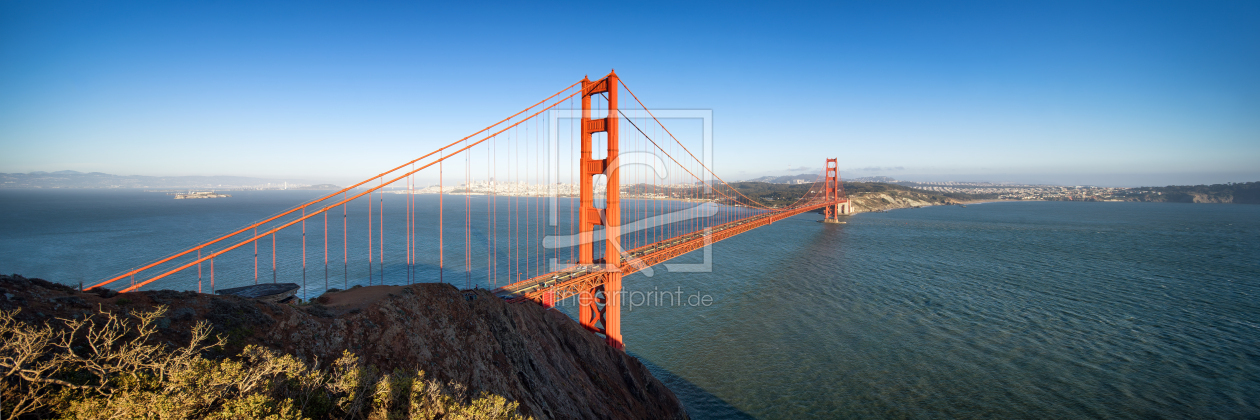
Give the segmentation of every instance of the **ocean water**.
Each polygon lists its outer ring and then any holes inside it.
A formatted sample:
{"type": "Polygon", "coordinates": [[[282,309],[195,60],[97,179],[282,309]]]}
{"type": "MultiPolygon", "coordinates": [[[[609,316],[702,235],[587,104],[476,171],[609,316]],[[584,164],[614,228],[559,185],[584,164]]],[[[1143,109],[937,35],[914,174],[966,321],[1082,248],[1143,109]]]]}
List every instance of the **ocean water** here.
{"type": "MultiPolygon", "coordinates": [[[[816,213],[797,216],[713,245],[707,264],[703,252],[695,252],[651,271],[626,277],[623,328],[627,348],[678,394],[694,418],[1260,418],[1260,206],[1145,203],[1016,202],[900,210],[853,216],[843,225],[820,224],[816,213]]],[[[64,190],[0,190],[5,217],[0,218],[0,271],[74,284],[94,281],[224,233],[321,195],[314,191],[233,192],[230,199],[182,200],[140,191],[64,190]]],[[[299,282],[294,236],[280,237],[278,280],[299,282]]],[[[364,251],[331,282],[366,284],[370,278],[364,251]]],[[[220,287],[251,283],[252,272],[220,266],[220,287]]],[[[388,284],[407,277],[391,247],[383,271],[388,284]]],[[[323,289],[322,253],[306,274],[311,294],[323,289]]],[[[196,290],[197,277],[185,274],[160,286],[196,290]]],[[[415,270],[418,278],[433,280],[437,268],[427,263],[415,270]]],[[[489,272],[469,281],[486,288],[496,281],[489,272]]],[[[442,273],[458,285],[465,273],[446,267],[442,273]]],[[[386,211],[394,215],[401,201],[389,196],[386,211]]]]}
{"type": "MultiPolygon", "coordinates": [[[[277,221],[256,229],[261,239],[250,243],[248,232],[210,246],[209,251],[244,240],[240,248],[205,262],[142,286],[146,289],[199,290],[205,292],[263,282],[287,282],[301,285],[300,297],[313,297],[332,287],[443,281],[466,287],[491,288],[550,272],[552,258],[561,263],[572,260],[574,248],[549,248],[544,245],[547,236],[567,236],[576,199],[557,199],[556,219],[562,227],[549,227],[548,198],[464,196],[446,195],[440,215],[437,195],[415,195],[415,262],[407,265],[406,195],[387,194],[358,199],[344,207],[270,235],[264,235],[277,221]]],[[[92,285],[237,230],[326,195],[330,191],[231,191],[229,198],[176,200],[168,194],[135,190],[0,190],[6,213],[0,222],[0,271],[45,278],[71,285],[92,285]]],[[[717,218],[692,218],[659,227],[623,233],[623,248],[632,249],[679,231],[717,222],[717,218]]],[[[694,203],[623,200],[623,211],[695,215],[694,203]]],[[[197,259],[191,253],[136,276],[137,282],[197,259]]],[[[130,277],[108,284],[112,290],[132,286],[130,277]]],[[[754,213],[746,208],[725,208],[717,214],[754,213]]],[[[601,241],[594,246],[597,255],[603,254],[601,241]]]]}
{"type": "Polygon", "coordinates": [[[712,296],[712,305],[642,305],[623,315],[627,348],[651,364],[685,402],[694,418],[1260,418],[1260,206],[1141,203],[1007,202],[954,207],[932,207],[853,216],[842,226],[816,224],[817,214],[796,217],[714,245],[712,273],[656,273],[651,280],[626,280],[628,286],[642,291],[671,290],[712,296]]]}

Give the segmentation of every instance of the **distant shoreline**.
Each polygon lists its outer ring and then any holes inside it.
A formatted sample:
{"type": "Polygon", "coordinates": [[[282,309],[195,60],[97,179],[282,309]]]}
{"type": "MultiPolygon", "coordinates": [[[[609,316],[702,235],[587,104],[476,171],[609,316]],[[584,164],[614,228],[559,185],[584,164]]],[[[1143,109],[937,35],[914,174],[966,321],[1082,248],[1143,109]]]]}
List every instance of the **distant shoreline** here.
{"type": "Polygon", "coordinates": [[[958,203],[963,204],[979,204],[999,202],[1036,202],[1053,201],[1051,200],[1045,200],[1039,199],[1033,200],[1029,200],[989,199],[979,199],[981,200],[976,200],[958,201],[958,203]]]}

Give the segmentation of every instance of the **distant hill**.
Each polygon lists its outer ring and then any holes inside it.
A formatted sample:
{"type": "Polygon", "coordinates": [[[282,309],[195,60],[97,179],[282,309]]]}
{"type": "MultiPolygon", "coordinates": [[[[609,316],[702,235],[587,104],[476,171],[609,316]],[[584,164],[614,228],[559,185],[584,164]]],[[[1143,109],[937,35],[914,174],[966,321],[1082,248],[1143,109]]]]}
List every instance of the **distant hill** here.
{"type": "Polygon", "coordinates": [[[869,177],[864,177],[848,179],[843,179],[846,181],[859,182],[882,183],[893,183],[902,182],[893,178],[885,176],[871,176],[869,177]]]}
{"type": "MultiPolygon", "coordinates": [[[[843,185],[844,192],[851,198],[867,194],[882,194],[910,199],[907,203],[920,201],[927,203],[948,204],[954,202],[996,198],[996,194],[986,195],[935,192],[888,183],[860,182],[844,180],[843,185]]],[[[808,192],[813,184],[811,179],[810,183],[800,184],[790,184],[746,181],[729,184],[742,194],[768,206],[786,206],[794,203],[808,192]]],[[[871,208],[886,209],[872,204],[865,212],[871,208]]],[[[926,205],[921,203],[913,205],[926,205]]]]}
{"type": "Polygon", "coordinates": [[[162,177],[133,175],[129,176],[107,174],[98,172],[84,173],[76,171],[64,170],[53,172],[38,171],[24,174],[20,173],[0,173],[0,188],[220,188],[265,187],[270,183],[273,188],[288,182],[291,188],[300,186],[307,183],[294,180],[272,179],[232,176],[180,176],[162,177]]]}
{"type": "Polygon", "coordinates": [[[1185,186],[1147,187],[1131,188],[1134,201],[1197,203],[1226,203],[1249,204],[1260,204],[1260,182],[1248,182],[1246,183],[1237,183],[1185,186]]]}
{"type": "Polygon", "coordinates": [[[311,190],[339,190],[342,188],[333,184],[318,184],[316,185],[304,186],[296,189],[311,190]]]}
{"type": "MultiPolygon", "coordinates": [[[[741,182],[761,182],[775,184],[808,184],[822,179],[822,174],[805,174],[782,176],[766,176],[758,178],[746,180],[741,182]]],[[[876,176],[847,179],[841,178],[846,181],[862,182],[894,183],[899,181],[893,178],[885,176],[876,176]]]]}
{"type": "Polygon", "coordinates": [[[776,177],[772,176],[768,176],[742,181],[743,182],[759,182],[775,184],[798,184],[813,183],[821,177],[821,174],[814,173],[816,174],[806,174],[782,176],[776,177]]]}

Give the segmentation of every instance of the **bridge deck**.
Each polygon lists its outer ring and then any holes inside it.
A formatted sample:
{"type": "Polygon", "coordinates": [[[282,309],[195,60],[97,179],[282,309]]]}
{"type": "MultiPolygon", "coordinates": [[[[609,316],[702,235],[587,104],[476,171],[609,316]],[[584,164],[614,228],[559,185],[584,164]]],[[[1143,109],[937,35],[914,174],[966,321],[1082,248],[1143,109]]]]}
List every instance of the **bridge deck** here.
{"type": "MultiPolygon", "coordinates": [[[[767,213],[715,226],[710,228],[636,248],[624,253],[620,267],[615,268],[625,275],[631,274],[701,248],[711,243],[723,240],[782,219],[828,206],[845,203],[849,200],[823,201],[807,204],[790,210],[767,213]]],[[[603,264],[574,265],[566,269],[538,276],[498,288],[493,291],[497,296],[514,301],[532,300],[541,303],[545,294],[550,291],[554,300],[558,301],[592,289],[604,282],[605,274],[609,272],[603,264]]]]}

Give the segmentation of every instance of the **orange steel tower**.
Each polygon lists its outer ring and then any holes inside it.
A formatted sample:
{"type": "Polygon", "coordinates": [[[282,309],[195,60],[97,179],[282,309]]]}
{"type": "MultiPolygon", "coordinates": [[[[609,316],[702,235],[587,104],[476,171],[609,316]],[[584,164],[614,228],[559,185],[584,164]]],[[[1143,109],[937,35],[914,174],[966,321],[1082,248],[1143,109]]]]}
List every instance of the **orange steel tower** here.
{"type": "Polygon", "coordinates": [[[824,214],[825,212],[824,222],[829,223],[838,223],[839,205],[838,201],[840,200],[839,191],[838,163],[836,158],[828,158],[826,165],[826,175],[824,187],[824,192],[826,200],[835,204],[824,207],[824,214]]]}
{"type": "Polygon", "coordinates": [[[620,300],[621,284],[619,230],[620,219],[619,204],[619,171],[616,164],[619,150],[618,141],[618,78],[613,71],[600,81],[591,82],[585,77],[582,82],[582,96],[580,176],[579,240],[578,263],[583,265],[604,263],[602,284],[590,288],[579,294],[579,320],[582,326],[591,331],[604,334],[609,345],[624,350],[620,328],[620,300]],[[599,119],[591,119],[591,96],[607,93],[608,115],[599,119]],[[594,206],[594,177],[603,174],[606,179],[606,205],[601,209],[594,206]],[[606,133],[607,152],[603,159],[592,159],[592,135],[599,132],[606,133]],[[595,225],[604,225],[605,241],[602,259],[594,259],[593,234],[595,225]]]}

